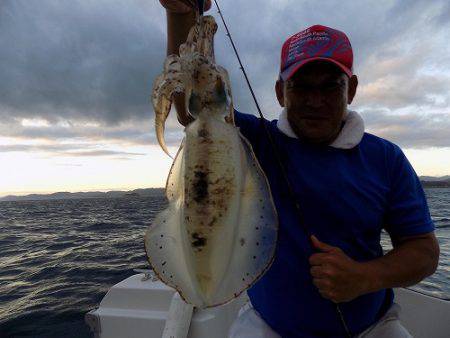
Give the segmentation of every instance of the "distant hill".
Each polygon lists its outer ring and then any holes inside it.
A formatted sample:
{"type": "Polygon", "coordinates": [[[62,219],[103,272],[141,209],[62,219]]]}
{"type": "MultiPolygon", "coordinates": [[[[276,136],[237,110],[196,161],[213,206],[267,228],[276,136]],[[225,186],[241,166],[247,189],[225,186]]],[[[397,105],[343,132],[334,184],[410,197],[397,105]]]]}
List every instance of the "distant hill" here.
{"type": "Polygon", "coordinates": [[[450,175],[446,175],[448,176],[437,177],[427,176],[420,176],[420,180],[422,181],[426,181],[430,182],[435,181],[450,181],[450,175]]]}
{"type": "MultiPolygon", "coordinates": [[[[164,192],[164,188],[147,188],[145,189],[137,189],[130,191],[119,191],[97,192],[78,192],[74,193],[66,192],[58,192],[50,194],[33,194],[21,196],[10,195],[0,198],[0,202],[5,201],[19,201],[42,200],[78,199],[99,198],[131,198],[146,197],[161,196],[164,192]]],[[[419,177],[424,188],[443,188],[450,187],[450,175],[440,177],[422,176],[419,177]]]]}
{"type": "Polygon", "coordinates": [[[447,176],[437,177],[425,176],[421,176],[419,177],[424,188],[441,188],[450,187],[450,177],[448,174],[447,176]]]}
{"type": "Polygon", "coordinates": [[[146,197],[161,196],[164,192],[164,188],[149,188],[145,189],[137,189],[130,191],[119,191],[97,192],[78,192],[74,193],[68,192],[58,192],[50,194],[33,194],[22,196],[9,195],[4,197],[0,198],[0,202],[5,201],[19,201],[42,200],[78,199],[99,198],[129,198],[146,197]]]}

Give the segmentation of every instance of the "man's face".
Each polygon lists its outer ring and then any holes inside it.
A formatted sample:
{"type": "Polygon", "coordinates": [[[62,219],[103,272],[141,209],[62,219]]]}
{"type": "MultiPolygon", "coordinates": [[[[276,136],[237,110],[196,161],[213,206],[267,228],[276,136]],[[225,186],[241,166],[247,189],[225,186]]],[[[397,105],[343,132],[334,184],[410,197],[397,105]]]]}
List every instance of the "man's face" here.
{"type": "Polygon", "coordinates": [[[309,142],[317,144],[329,144],[336,138],[340,131],[343,119],[347,109],[347,104],[351,102],[356,92],[357,80],[356,75],[349,79],[347,75],[335,65],[329,62],[317,61],[307,64],[302,67],[287,81],[277,83],[277,95],[281,105],[286,108],[288,120],[293,130],[297,136],[309,142]]]}

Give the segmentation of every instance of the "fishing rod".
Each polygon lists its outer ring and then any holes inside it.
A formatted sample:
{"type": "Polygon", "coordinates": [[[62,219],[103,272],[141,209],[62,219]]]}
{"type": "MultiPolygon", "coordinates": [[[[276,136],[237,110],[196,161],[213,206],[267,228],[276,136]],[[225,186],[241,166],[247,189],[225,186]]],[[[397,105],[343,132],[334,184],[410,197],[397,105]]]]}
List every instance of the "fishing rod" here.
{"type": "MultiPolygon", "coordinates": [[[[244,67],[225,20],[222,12],[217,1],[218,0],[214,0],[217,9],[225,28],[226,32],[239,63],[240,67],[239,67],[243,74],[250,91],[260,117],[262,125],[271,145],[274,154],[281,171],[284,180],[288,188],[289,195],[295,206],[299,220],[303,219],[303,215],[300,208],[297,198],[296,198],[285,167],[280,157],[278,149],[275,142],[272,137],[265,122],[265,119],[258,102],[244,67]]],[[[352,337],[351,333],[348,327],[342,311],[338,303],[336,303],[336,311],[346,334],[350,338],[352,337]]],[[[205,0],[197,0],[198,11],[200,16],[204,14],[204,8],[205,0]]],[[[312,233],[304,221],[303,223],[303,228],[310,240],[312,233]]]]}

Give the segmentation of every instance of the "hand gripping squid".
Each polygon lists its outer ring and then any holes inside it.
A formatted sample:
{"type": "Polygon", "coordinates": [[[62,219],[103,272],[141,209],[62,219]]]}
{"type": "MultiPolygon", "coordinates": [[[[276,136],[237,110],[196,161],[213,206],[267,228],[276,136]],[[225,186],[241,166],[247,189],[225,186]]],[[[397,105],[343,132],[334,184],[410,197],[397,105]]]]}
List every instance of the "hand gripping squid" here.
{"type": "Polygon", "coordinates": [[[167,208],[158,214],[145,234],[145,248],[151,267],[162,281],[177,290],[186,302],[202,308],[223,304],[237,297],[256,282],[270,266],[274,258],[278,228],[278,219],[267,179],[258,162],[249,143],[241,134],[234,124],[230,81],[226,70],[214,62],[213,39],[218,26],[212,16],[201,16],[191,29],[186,42],[180,46],[179,55],[169,55],[165,61],[163,73],[156,78],[153,88],[152,101],[155,112],[155,125],[158,141],[164,151],[168,153],[163,137],[165,121],[169,113],[174,93],[184,93],[189,113],[195,120],[185,128],[185,136],[173,162],[166,184],[167,208]]]}

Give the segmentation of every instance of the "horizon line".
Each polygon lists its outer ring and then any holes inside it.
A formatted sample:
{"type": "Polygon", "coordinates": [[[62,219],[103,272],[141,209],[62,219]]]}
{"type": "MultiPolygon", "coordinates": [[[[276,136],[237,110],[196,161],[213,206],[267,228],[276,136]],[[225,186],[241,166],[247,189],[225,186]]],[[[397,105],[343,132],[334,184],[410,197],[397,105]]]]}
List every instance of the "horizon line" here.
{"type": "Polygon", "coordinates": [[[94,189],[96,188],[85,190],[67,190],[49,191],[39,190],[41,191],[13,192],[0,192],[0,198],[11,196],[24,196],[36,194],[37,195],[49,195],[57,193],[81,193],[96,192],[100,192],[104,193],[114,191],[130,191],[140,189],[163,189],[166,187],[163,186],[159,187],[148,187],[140,188],[122,187],[118,188],[98,189],[94,189]]]}

